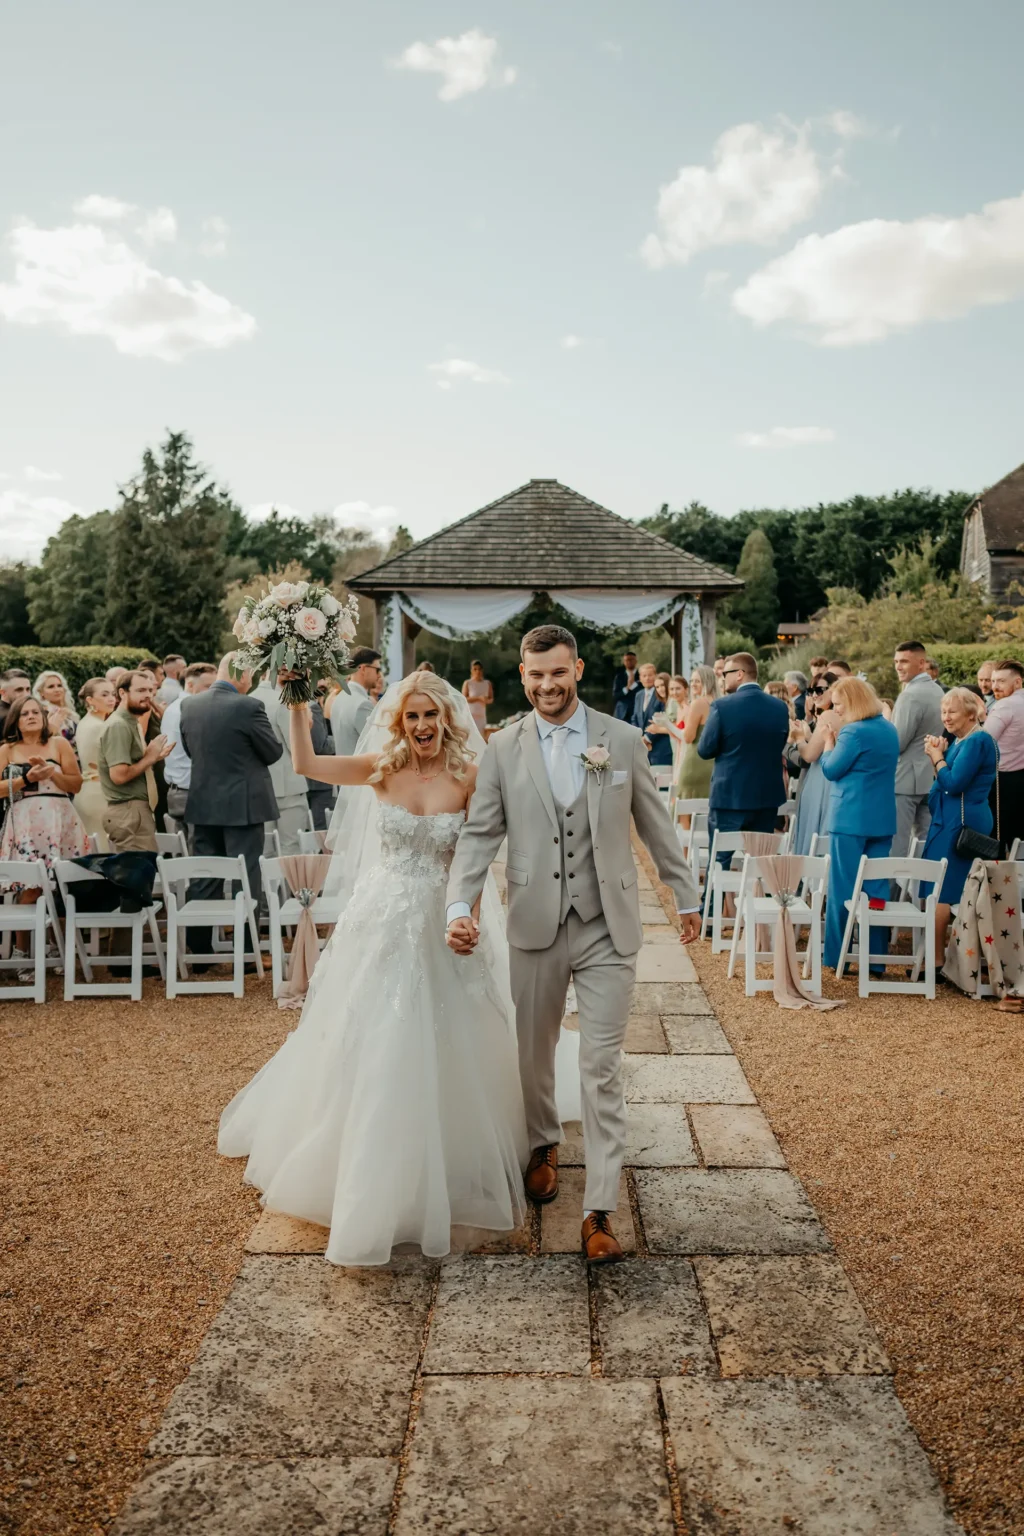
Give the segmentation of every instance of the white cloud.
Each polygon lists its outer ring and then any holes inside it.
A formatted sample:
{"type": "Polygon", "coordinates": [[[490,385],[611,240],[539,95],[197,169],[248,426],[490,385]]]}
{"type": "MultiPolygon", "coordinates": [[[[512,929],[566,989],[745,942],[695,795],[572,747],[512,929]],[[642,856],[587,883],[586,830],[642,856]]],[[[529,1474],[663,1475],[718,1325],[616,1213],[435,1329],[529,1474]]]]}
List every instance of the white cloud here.
{"type": "MultiPolygon", "coordinates": [[[[838,173],[838,157],[824,158],[812,140],[815,126],[810,121],[798,126],[782,122],[769,129],[759,123],[744,123],[726,130],[715,143],[711,166],[691,165],[682,167],[674,180],[660,190],[657,210],[658,232],[648,235],[641,248],[642,259],[653,269],[687,262],[698,252],[712,247],[744,243],[769,244],[809,216],[818,203],[830,179],[838,173]]],[[[850,113],[835,113],[823,126],[842,138],[849,138],[856,119],[850,113]]]]}
{"type": "Polygon", "coordinates": [[[428,371],[434,374],[439,388],[450,389],[455,381],[468,380],[476,384],[503,383],[508,382],[507,377],[497,370],[487,369],[471,361],[462,359],[450,359],[446,361],[429,365],[428,371]]]}
{"type": "Polygon", "coordinates": [[[332,510],[332,516],[344,527],[364,529],[374,534],[389,535],[393,533],[399,522],[399,515],[397,509],[390,505],[381,505],[375,506],[364,500],[355,500],[338,504],[332,510]]]}
{"type": "Polygon", "coordinates": [[[37,483],[61,481],[63,477],[60,472],[44,470],[32,465],[24,466],[21,478],[28,482],[37,483]]]}
{"type": "Polygon", "coordinates": [[[824,120],[826,126],[842,139],[851,139],[869,136],[872,132],[870,125],[854,113],[843,110],[837,110],[827,116],[824,120]]]}
{"type": "Polygon", "coordinates": [[[412,71],[440,74],[443,78],[438,94],[441,101],[453,101],[491,85],[509,85],[515,80],[517,72],[513,67],[499,68],[496,61],[498,43],[496,38],[487,36],[476,27],[456,37],[441,38],[432,44],[418,41],[406,48],[395,67],[412,71]]]}
{"type": "Polygon", "coordinates": [[[32,561],[38,558],[46,542],[69,516],[80,512],[80,508],[65,500],[47,495],[36,496],[18,488],[0,493],[0,546],[6,559],[32,561]]]}
{"type": "Polygon", "coordinates": [[[99,194],[92,194],[81,199],[73,205],[73,212],[78,216],[88,220],[111,221],[121,221],[137,211],[135,206],[120,199],[99,194]]]}
{"type": "Polygon", "coordinates": [[[163,242],[173,242],[177,237],[177,220],[171,209],[164,207],[159,207],[145,215],[136,232],[145,243],[152,244],[163,242]]]}
{"type": "Polygon", "coordinates": [[[202,254],[209,256],[221,256],[225,254],[227,249],[227,237],[229,233],[229,226],[226,220],[219,216],[213,216],[204,220],[202,226],[202,233],[203,237],[199,248],[202,254]]]}
{"type": "Polygon", "coordinates": [[[811,426],[806,427],[775,427],[766,431],[740,433],[736,439],[742,446],[757,449],[775,449],[815,445],[834,442],[836,435],[833,429],[811,426]]]}
{"type": "Polygon", "coordinates": [[[908,221],[874,219],[844,226],[824,236],[810,235],[753,275],[733,294],[733,307],[760,327],[784,321],[809,328],[823,345],[844,346],[870,342],[926,322],[961,317],[975,307],[999,304],[1024,296],[1024,199],[1024,195],[984,205],[981,211],[957,218],[932,215],[908,221]]]}
{"type": "Polygon", "coordinates": [[[5,241],[14,263],[14,280],[0,284],[0,318],[16,324],[49,326],[68,335],[105,337],[123,354],[176,362],[195,351],[223,348],[253,336],[257,324],[251,315],[198,280],[187,282],[156,270],[124,237],[95,222],[80,222],[44,230],[25,220],[17,222],[5,241]]]}
{"type": "Polygon", "coordinates": [[[584,341],[582,337],[571,333],[561,337],[560,346],[566,350],[572,350],[577,349],[584,345],[584,341]]]}

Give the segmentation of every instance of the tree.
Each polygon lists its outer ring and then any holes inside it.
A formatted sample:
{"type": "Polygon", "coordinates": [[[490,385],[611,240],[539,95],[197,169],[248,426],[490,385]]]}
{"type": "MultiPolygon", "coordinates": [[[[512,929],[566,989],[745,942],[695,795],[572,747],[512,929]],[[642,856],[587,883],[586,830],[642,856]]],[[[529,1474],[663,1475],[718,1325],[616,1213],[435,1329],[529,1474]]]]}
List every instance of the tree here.
{"type": "Polygon", "coordinates": [[[141,472],[121,490],[121,504],[114,516],[107,591],[108,639],[116,643],[144,645],[160,653],[176,649],[191,659],[213,659],[220,645],[226,569],[225,538],[236,508],[227,490],[214,484],[204,467],[197,463],[191,441],[185,433],[171,433],[156,453],[149,449],[144,452],[141,472]]]}
{"type": "Polygon", "coordinates": [[[39,567],[30,573],[28,583],[29,617],[41,644],[49,646],[69,646],[102,644],[110,638],[107,620],[107,594],[114,515],[107,510],[88,517],[72,515],[46,543],[39,567]]]}
{"type": "Polygon", "coordinates": [[[775,641],[779,617],[778,588],[772,544],[762,529],[756,528],[746,537],[735,574],[746,583],[743,590],[723,606],[723,620],[726,625],[752,636],[760,647],[775,641]]]}
{"type": "Polygon", "coordinates": [[[298,516],[284,516],[274,507],[267,518],[249,522],[238,509],[234,509],[225,531],[225,551],[232,563],[232,571],[244,579],[257,573],[268,574],[293,563],[305,567],[313,580],[326,584],[331,581],[337,551],[332,536],[334,526],[330,519],[305,519],[298,516]]]}
{"type": "Polygon", "coordinates": [[[31,571],[23,562],[0,561],[0,643],[17,646],[38,643],[39,638],[30,618],[27,586],[31,571]]]}

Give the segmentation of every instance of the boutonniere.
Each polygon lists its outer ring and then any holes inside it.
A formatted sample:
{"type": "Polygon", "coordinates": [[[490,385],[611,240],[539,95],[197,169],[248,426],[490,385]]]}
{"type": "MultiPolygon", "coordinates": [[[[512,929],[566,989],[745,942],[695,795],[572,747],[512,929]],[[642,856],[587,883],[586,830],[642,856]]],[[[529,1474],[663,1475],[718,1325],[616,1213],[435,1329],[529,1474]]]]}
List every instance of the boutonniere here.
{"type": "Polygon", "coordinates": [[[580,755],[580,759],[588,773],[600,774],[607,768],[610,762],[610,753],[607,747],[596,745],[587,749],[580,755]]]}

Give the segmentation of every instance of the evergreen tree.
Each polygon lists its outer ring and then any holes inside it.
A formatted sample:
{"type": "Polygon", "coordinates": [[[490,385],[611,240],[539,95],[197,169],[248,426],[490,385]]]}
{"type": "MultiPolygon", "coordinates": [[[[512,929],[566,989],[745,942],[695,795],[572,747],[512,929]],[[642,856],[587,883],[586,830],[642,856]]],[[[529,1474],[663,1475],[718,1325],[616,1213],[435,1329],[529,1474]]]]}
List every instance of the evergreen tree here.
{"type": "Polygon", "coordinates": [[[27,583],[30,571],[23,562],[11,562],[5,561],[0,564],[0,643],[7,645],[29,645],[39,643],[39,638],[29,617],[27,583]]]}
{"type": "Polygon", "coordinates": [[[74,515],[65,520],[45,546],[39,567],[30,572],[28,582],[29,617],[41,644],[48,646],[68,646],[102,644],[110,638],[107,622],[107,591],[114,515],[107,510],[88,517],[74,515]]]}
{"type": "Polygon", "coordinates": [[[185,433],[170,433],[158,451],[145,450],[141,471],[121,492],[121,504],[114,516],[107,591],[107,638],[111,643],[146,646],[158,654],[177,649],[191,659],[215,659],[221,637],[226,568],[225,538],[236,508],[227,490],[217,485],[195,458],[192,442],[185,433]]]}
{"type": "Polygon", "coordinates": [[[775,639],[779,617],[777,582],[773,548],[767,536],[761,529],[753,529],[746,538],[735,573],[745,584],[744,590],[728,601],[724,608],[723,621],[726,626],[751,635],[759,646],[768,645],[775,639]]]}

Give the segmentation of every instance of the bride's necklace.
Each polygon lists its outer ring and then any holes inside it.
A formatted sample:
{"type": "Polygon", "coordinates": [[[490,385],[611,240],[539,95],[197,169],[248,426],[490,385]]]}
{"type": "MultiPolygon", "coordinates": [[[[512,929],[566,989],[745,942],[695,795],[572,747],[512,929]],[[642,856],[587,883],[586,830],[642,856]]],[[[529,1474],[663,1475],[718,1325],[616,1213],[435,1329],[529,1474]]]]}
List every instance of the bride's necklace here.
{"type": "Polygon", "coordinates": [[[430,782],[440,776],[444,769],[443,763],[434,774],[426,774],[421,772],[419,768],[413,766],[413,771],[416,777],[423,782],[430,782]]]}

